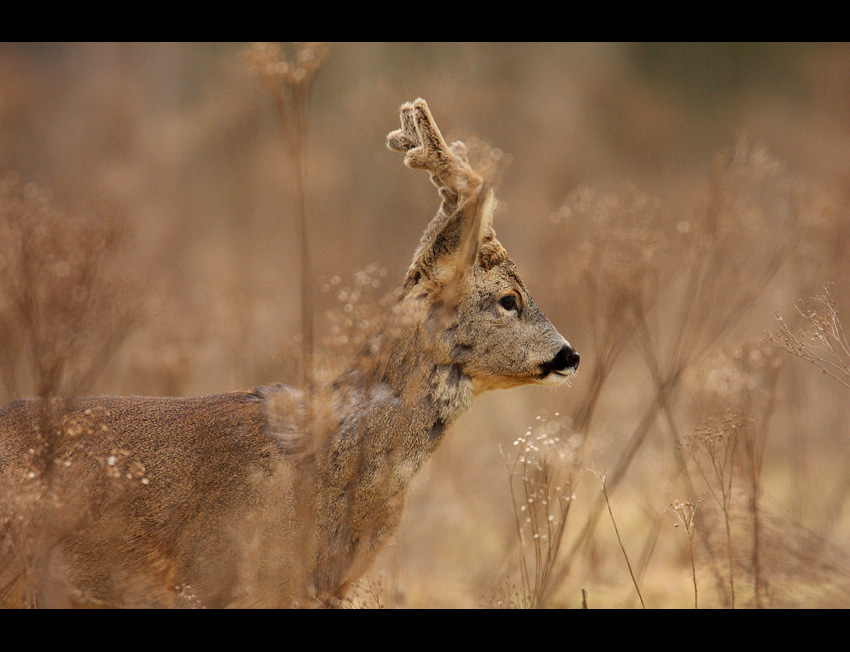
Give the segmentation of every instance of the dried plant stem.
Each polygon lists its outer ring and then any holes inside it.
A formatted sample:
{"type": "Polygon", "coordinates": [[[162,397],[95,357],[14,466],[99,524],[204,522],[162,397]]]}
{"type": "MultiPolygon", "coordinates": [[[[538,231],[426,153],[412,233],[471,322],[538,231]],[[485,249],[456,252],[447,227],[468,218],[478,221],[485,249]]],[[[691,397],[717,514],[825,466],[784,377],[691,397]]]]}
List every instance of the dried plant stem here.
{"type": "Polygon", "coordinates": [[[693,553],[692,539],[689,536],[688,541],[688,549],[692,572],[692,577],[694,589],[694,609],[698,609],[698,589],[696,573],[695,564],[693,553]]]}
{"type": "Polygon", "coordinates": [[[706,478],[706,482],[723,514],[729,575],[731,608],[735,609],[735,587],[734,566],[732,548],[731,521],[730,512],[732,469],[729,469],[728,482],[724,474],[726,470],[725,464],[719,464],[716,457],[712,457],[711,460],[716,476],[720,490],[720,498],[715,494],[713,489],[706,478]]]}
{"type": "Polygon", "coordinates": [[[754,475],[751,498],[751,511],[753,523],[753,537],[752,568],[754,584],[755,602],[755,606],[759,609],[763,607],[761,599],[763,589],[763,579],[761,573],[761,566],[760,559],[761,555],[760,524],[760,503],[759,499],[760,489],[760,480],[754,475]]]}
{"type": "Polygon", "coordinates": [[[300,259],[301,331],[301,386],[307,386],[312,380],[312,365],[314,349],[313,332],[312,264],[311,260],[307,225],[304,156],[306,136],[306,125],[303,117],[305,101],[302,93],[295,93],[291,107],[287,108],[282,92],[273,94],[278,115],[291,157],[294,172],[296,209],[295,214],[295,232],[300,259]]]}
{"type": "MultiPolygon", "coordinates": [[[[633,458],[645,440],[655,422],[658,415],[668,398],[670,390],[679,377],[663,384],[657,390],[655,399],[649,406],[643,417],[634,430],[626,445],[614,470],[610,481],[606,480],[606,489],[616,487],[623,478],[633,458]]],[[[589,541],[601,514],[601,503],[597,502],[588,517],[581,534],[574,543],[568,556],[570,559],[578,549],[589,541]]]]}
{"type": "Polygon", "coordinates": [[[693,539],[695,532],[695,519],[697,507],[702,501],[701,499],[695,502],[683,502],[676,500],[668,506],[668,510],[677,521],[674,527],[682,526],[686,533],[688,549],[692,573],[692,577],[694,588],[694,608],[698,610],[698,589],[694,557],[693,552],[693,539]]]}
{"type": "MultiPolygon", "coordinates": [[[[753,543],[751,560],[756,608],[762,608],[762,594],[764,590],[764,582],[761,570],[761,529],[760,500],[762,489],[762,474],[768,426],[776,407],[778,374],[775,367],[768,376],[765,391],[767,397],[765,406],[760,415],[757,427],[755,419],[750,419],[750,426],[746,430],[740,450],[743,459],[741,466],[749,496],[753,530],[753,543]]],[[[752,404],[748,409],[753,412],[752,404]]]]}
{"type": "Polygon", "coordinates": [[[734,566],[732,552],[731,532],[730,519],[728,511],[723,510],[727,545],[727,550],[729,569],[729,573],[731,608],[735,610],[735,595],[734,572],[734,566]]]}
{"type": "Polygon", "coordinates": [[[682,445],[696,465],[711,495],[723,514],[729,575],[730,605],[734,610],[736,603],[731,524],[732,485],[734,476],[735,459],[741,437],[747,434],[749,422],[741,413],[731,412],[720,423],[710,420],[693,434],[685,438],[682,445]]]}
{"type": "Polygon", "coordinates": [[[533,514],[533,510],[520,509],[533,504],[535,500],[547,502],[542,496],[551,496],[551,480],[547,477],[544,486],[538,488],[529,476],[527,464],[518,462],[519,456],[508,469],[511,476],[521,475],[523,495],[519,495],[513,482],[509,483],[512,501],[514,505],[515,525],[518,539],[521,544],[519,559],[520,574],[524,600],[529,608],[536,608],[542,602],[561,541],[569,503],[560,515],[560,519],[553,531],[552,522],[546,519],[545,524],[545,532],[541,530],[539,519],[533,514]],[[529,569],[529,564],[525,552],[526,540],[522,518],[527,513],[532,537],[533,569],[529,569]]]}
{"type": "Polygon", "coordinates": [[[601,483],[601,488],[619,545],[624,557],[632,580],[641,604],[642,608],[646,609],[637,581],[620,535],[612,510],[606,487],[606,474],[592,471],[599,479],[601,483]]]}
{"type": "MultiPolygon", "coordinates": [[[[311,383],[313,375],[312,363],[314,354],[312,272],[312,266],[307,226],[306,207],[306,195],[304,178],[303,143],[306,134],[299,132],[296,138],[296,145],[293,150],[296,184],[296,234],[300,252],[301,284],[301,322],[303,361],[302,366],[303,380],[311,383]]],[[[298,119],[299,127],[302,121],[298,119]]]]}
{"type": "Polygon", "coordinates": [[[315,78],[329,52],[324,43],[297,43],[293,45],[294,53],[289,61],[285,48],[281,44],[257,43],[242,54],[249,72],[258,77],[272,98],[282,129],[282,133],[294,167],[296,203],[295,230],[300,255],[301,327],[301,345],[302,359],[300,373],[302,386],[311,385],[314,378],[314,348],[312,268],[307,225],[305,178],[305,156],[309,117],[307,105],[315,78]]]}

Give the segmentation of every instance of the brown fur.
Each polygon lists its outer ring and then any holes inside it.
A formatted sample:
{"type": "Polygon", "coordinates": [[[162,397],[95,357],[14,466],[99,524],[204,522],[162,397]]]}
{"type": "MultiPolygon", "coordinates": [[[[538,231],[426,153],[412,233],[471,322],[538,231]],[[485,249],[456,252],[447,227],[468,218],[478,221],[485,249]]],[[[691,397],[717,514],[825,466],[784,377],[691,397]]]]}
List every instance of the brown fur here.
{"type": "MultiPolygon", "coordinates": [[[[399,523],[409,482],[440,443],[446,430],[482,391],[531,383],[558,385],[574,372],[579,358],[536,306],[492,228],[493,190],[469,167],[462,143],[446,146],[423,99],[401,106],[402,128],[388,135],[388,146],[404,153],[408,167],[427,169],[442,198],[440,209],[426,230],[407,273],[402,294],[358,364],[333,383],[305,394],[281,385],[197,398],[96,397],[64,401],[20,400],[0,408],[0,478],[17,492],[51,490],[71,516],[40,551],[61,590],[44,591],[44,577],[38,580],[43,602],[91,606],[179,606],[188,602],[211,606],[308,606],[333,604],[369,567],[380,548],[399,523]]],[[[26,584],[28,573],[6,563],[0,585],[26,584]]]]}

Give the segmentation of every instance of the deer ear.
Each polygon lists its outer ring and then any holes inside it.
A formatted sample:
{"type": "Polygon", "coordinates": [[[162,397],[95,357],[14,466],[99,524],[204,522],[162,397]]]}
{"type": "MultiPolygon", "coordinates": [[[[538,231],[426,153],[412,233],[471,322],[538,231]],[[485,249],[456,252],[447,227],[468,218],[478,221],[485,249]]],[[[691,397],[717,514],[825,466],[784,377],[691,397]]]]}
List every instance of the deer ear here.
{"type": "Polygon", "coordinates": [[[424,281],[434,289],[442,289],[457,284],[476,263],[482,239],[491,231],[495,201],[491,184],[483,183],[476,192],[447,217],[441,210],[428,226],[406,276],[405,288],[424,281]]]}
{"type": "Polygon", "coordinates": [[[468,203],[468,207],[460,207],[459,214],[461,235],[455,265],[455,274],[459,277],[465,274],[476,262],[481,242],[488,231],[492,229],[493,214],[495,207],[495,201],[491,183],[485,182],[476,194],[468,203]]]}

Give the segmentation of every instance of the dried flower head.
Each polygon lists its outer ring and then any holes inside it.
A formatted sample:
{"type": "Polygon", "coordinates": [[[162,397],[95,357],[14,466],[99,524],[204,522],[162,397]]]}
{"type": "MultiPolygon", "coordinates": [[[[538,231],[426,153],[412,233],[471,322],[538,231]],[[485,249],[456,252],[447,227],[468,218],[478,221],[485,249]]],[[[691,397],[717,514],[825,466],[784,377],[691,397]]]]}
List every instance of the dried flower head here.
{"type": "Polygon", "coordinates": [[[242,59],[247,71],[262,80],[264,84],[270,83],[286,85],[293,89],[311,84],[329,53],[328,44],[321,42],[299,42],[288,44],[264,42],[258,42],[243,50],[242,59]]]}
{"type": "Polygon", "coordinates": [[[695,528],[695,519],[697,508],[704,501],[700,499],[688,502],[675,499],[670,503],[665,511],[671,515],[675,520],[674,527],[683,526],[689,538],[692,539],[695,528]]]}
{"type": "Polygon", "coordinates": [[[838,307],[833,284],[827,284],[822,293],[816,294],[811,300],[824,307],[819,311],[804,306],[802,301],[795,305],[795,312],[808,322],[809,326],[801,328],[795,336],[782,317],[777,312],[776,319],[780,326],[778,332],[768,332],[769,341],[774,346],[813,364],[845,386],[850,388],[850,346],[838,315],[838,307]]]}

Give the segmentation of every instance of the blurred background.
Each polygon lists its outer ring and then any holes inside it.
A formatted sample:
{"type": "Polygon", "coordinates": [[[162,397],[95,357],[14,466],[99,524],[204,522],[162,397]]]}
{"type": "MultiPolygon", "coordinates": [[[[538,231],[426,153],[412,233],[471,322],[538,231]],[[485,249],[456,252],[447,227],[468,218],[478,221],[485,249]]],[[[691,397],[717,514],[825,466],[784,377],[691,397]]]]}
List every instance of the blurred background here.
{"type": "MultiPolygon", "coordinates": [[[[850,49],[846,44],[412,43],[330,43],[305,97],[304,181],[317,347],[332,337],[355,288],[380,296],[401,282],[421,233],[440,203],[425,173],[410,170],[384,144],[404,101],[425,97],[447,140],[464,139],[493,163],[499,207],[495,227],[536,301],[583,358],[571,388],[525,388],[484,394],[454,427],[411,491],[404,523],[360,590],[361,602],[391,607],[528,606],[581,607],[689,607],[724,607],[850,606],[850,498],[849,352],[841,348],[840,317],[850,298],[847,252],[850,191],[850,49]],[[508,471],[527,434],[568,442],[570,483],[549,488],[569,510],[560,541],[535,530],[508,471]],[[832,377],[805,359],[816,345],[826,349],[832,377]],[[798,331],[826,328],[812,341],[798,331]]],[[[248,44],[26,44],[0,43],[0,371],[0,402],[35,393],[198,395],[297,379],[292,353],[301,327],[295,167],[272,95],[245,65],[248,44]]]]}

